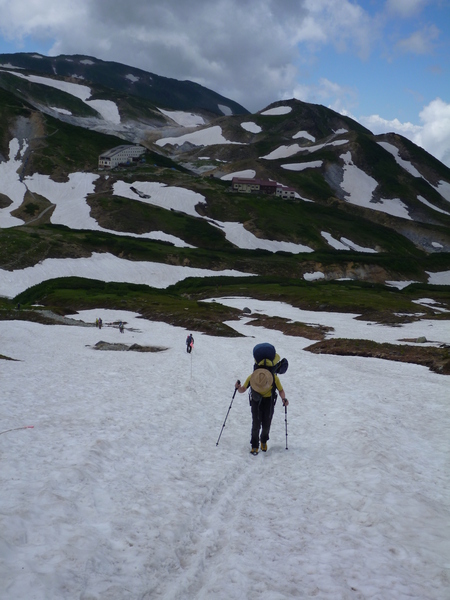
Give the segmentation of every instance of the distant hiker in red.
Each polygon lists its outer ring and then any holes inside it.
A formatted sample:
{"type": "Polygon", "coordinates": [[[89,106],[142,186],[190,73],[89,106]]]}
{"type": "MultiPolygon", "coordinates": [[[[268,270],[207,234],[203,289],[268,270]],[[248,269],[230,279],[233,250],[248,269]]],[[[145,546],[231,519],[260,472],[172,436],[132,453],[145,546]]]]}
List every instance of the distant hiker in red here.
{"type": "Polygon", "coordinates": [[[186,347],[187,353],[191,353],[194,345],[194,339],[192,333],[191,335],[190,333],[186,339],[186,347]]]}
{"type": "Polygon", "coordinates": [[[278,391],[284,407],[289,405],[288,401],[277,373],[284,374],[289,366],[286,359],[281,359],[271,344],[260,344],[255,346],[253,354],[255,359],[254,372],[247,377],[243,385],[238,379],[235,385],[236,390],[243,394],[250,387],[249,398],[252,416],[251,442],[251,453],[257,455],[260,447],[263,452],[267,452],[267,444],[278,391]]]}

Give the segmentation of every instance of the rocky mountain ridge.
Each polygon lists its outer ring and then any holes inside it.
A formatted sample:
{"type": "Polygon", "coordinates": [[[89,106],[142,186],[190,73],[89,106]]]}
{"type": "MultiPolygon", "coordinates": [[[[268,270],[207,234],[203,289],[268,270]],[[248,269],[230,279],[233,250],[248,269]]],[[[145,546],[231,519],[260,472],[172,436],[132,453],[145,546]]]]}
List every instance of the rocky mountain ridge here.
{"type": "Polygon", "coordinates": [[[195,111],[199,121],[207,122],[221,115],[246,114],[247,110],[237,103],[191,81],[179,81],[115,62],[103,61],[90,56],[76,55],[49,57],[35,53],[18,53],[14,54],[0,54],[0,85],[31,104],[39,110],[72,124],[111,133],[115,129],[125,139],[134,142],[140,142],[140,128],[172,127],[176,124],[160,107],[171,113],[195,111]],[[98,113],[99,99],[104,105],[108,103],[114,106],[111,114],[98,113]],[[53,91],[49,95],[49,86],[53,91]],[[21,79],[18,86],[17,78],[21,79]]]}

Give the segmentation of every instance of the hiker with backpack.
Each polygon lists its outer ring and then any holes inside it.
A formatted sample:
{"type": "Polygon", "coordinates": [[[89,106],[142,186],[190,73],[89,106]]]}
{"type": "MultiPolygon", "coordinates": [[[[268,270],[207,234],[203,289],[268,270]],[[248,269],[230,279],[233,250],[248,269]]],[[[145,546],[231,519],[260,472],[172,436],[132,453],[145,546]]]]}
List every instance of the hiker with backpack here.
{"type": "Polygon", "coordinates": [[[192,334],[189,334],[186,339],[186,349],[187,353],[191,353],[194,345],[194,339],[192,334]]]}
{"type": "Polygon", "coordinates": [[[242,385],[238,379],[234,388],[242,394],[250,387],[249,398],[252,416],[251,442],[251,454],[257,455],[260,447],[263,452],[267,452],[267,444],[278,391],[282,400],[283,406],[287,407],[289,403],[286,396],[278,375],[286,372],[289,364],[285,358],[281,360],[274,347],[269,343],[255,345],[253,353],[255,361],[253,374],[249,375],[242,385]]]}

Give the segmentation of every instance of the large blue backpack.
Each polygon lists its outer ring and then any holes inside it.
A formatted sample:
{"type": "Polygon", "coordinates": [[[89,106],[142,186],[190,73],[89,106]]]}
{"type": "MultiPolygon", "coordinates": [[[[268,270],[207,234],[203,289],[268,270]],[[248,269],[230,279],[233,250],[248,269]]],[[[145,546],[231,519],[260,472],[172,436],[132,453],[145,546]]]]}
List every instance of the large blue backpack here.
{"type": "MultiPolygon", "coordinates": [[[[264,369],[270,372],[272,376],[272,399],[275,404],[277,395],[274,375],[283,374],[288,370],[288,362],[286,358],[281,359],[277,353],[275,347],[269,343],[260,343],[254,347],[253,352],[254,362],[254,372],[260,369],[264,369]]],[[[261,393],[251,387],[250,395],[250,399],[256,401],[260,401],[262,397],[261,393]]]]}
{"type": "Polygon", "coordinates": [[[273,375],[286,373],[288,366],[288,362],[286,358],[281,359],[277,354],[274,346],[269,343],[260,343],[255,346],[253,350],[253,355],[255,363],[254,370],[257,368],[267,368],[273,375]],[[270,360],[271,365],[267,364],[270,360]]]}

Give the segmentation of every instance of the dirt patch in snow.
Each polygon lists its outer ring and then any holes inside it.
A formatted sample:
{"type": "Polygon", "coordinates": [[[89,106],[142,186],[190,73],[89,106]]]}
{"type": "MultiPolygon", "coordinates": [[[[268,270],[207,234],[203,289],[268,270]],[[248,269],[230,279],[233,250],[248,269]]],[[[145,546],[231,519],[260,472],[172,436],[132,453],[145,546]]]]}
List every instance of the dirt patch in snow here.
{"type": "Polygon", "coordinates": [[[386,343],[377,343],[370,340],[348,339],[339,339],[324,340],[316,343],[304,349],[315,354],[330,354],[342,356],[355,356],[377,358],[394,361],[403,362],[425,366],[431,370],[439,374],[450,375],[450,346],[443,344],[438,347],[424,346],[399,345],[386,343]]]}
{"type": "Polygon", "coordinates": [[[6,208],[12,204],[12,200],[9,197],[2,193],[0,193],[0,209],[6,208]]]}
{"type": "Polygon", "coordinates": [[[16,359],[11,358],[7,356],[0,354],[0,360],[8,360],[15,361],[16,359]]]}
{"type": "Polygon", "coordinates": [[[261,315],[248,323],[249,325],[262,327],[283,332],[285,335],[301,337],[312,340],[324,340],[327,334],[335,330],[331,327],[329,327],[318,324],[308,324],[300,322],[294,322],[284,318],[276,317],[270,317],[265,315],[261,315]]]}
{"type": "Polygon", "coordinates": [[[129,346],[125,344],[117,343],[111,343],[100,341],[93,347],[95,350],[112,351],[124,351],[147,352],[161,352],[169,349],[165,347],[155,346],[142,346],[138,344],[133,344],[129,346]]]}

